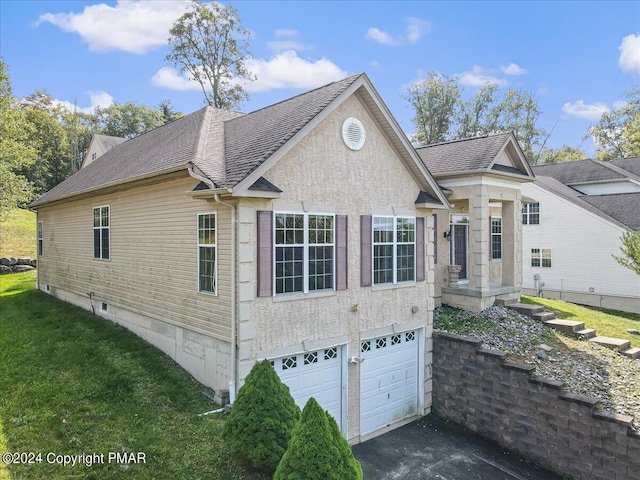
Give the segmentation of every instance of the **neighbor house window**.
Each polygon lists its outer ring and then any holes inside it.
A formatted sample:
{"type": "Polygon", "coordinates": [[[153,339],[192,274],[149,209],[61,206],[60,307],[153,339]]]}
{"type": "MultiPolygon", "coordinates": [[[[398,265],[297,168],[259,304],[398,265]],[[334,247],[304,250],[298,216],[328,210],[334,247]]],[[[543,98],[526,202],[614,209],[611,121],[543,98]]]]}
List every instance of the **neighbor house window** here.
{"type": "Polygon", "coordinates": [[[275,213],[275,294],[292,293],[306,293],[316,291],[334,289],[334,216],[325,214],[295,213],[275,213]]]}
{"type": "Polygon", "coordinates": [[[551,249],[531,249],[531,267],[540,267],[551,268],[551,249]]]}
{"type": "Polygon", "coordinates": [[[491,259],[502,259],[502,219],[499,217],[491,217],[491,259]]]}
{"type": "Polygon", "coordinates": [[[539,203],[533,203],[529,204],[524,204],[522,207],[522,222],[524,225],[531,224],[531,225],[540,223],[540,208],[539,203]]]}
{"type": "Polygon", "coordinates": [[[198,265],[199,291],[207,293],[216,293],[217,282],[216,259],[217,255],[216,220],[216,213],[207,213],[205,214],[198,214],[198,265]]]}
{"type": "Polygon", "coordinates": [[[99,259],[110,259],[110,206],[102,206],[93,208],[93,222],[94,244],[94,258],[99,259]]]}
{"type": "Polygon", "coordinates": [[[38,221],[37,226],[37,252],[38,256],[42,256],[43,254],[43,221],[38,221]]]}
{"type": "Polygon", "coordinates": [[[415,218],[405,217],[373,217],[373,285],[398,283],[400,282],[415,281],[415,267],[416,263],[415,246],[416,222],[415,218]]]}

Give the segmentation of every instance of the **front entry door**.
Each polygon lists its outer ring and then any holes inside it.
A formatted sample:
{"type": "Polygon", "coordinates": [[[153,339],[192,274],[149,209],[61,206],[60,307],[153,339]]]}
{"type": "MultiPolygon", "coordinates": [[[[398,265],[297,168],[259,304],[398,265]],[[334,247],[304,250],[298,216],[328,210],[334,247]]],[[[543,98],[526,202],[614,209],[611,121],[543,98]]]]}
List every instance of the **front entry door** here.
{"type": "Polygon", "coordinates": [[[459,274],[459,279],[468,279],[467,266],[468,248],[467,250],[468,240],[468,216],[464,215],[452,215],[450,227],[451,229],[450,260],[450,264],[461,265],[461,270],[459,274]]]}

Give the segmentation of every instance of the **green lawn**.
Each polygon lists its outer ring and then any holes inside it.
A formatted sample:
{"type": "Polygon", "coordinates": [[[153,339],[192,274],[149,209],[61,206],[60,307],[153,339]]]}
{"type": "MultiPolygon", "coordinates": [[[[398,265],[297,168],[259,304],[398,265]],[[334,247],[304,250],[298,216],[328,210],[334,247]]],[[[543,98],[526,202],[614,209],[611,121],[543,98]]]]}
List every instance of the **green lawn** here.
{"type": "Polygon", "coordinates": [[[640,335],[629,333],[625,330],[630,329],[640,330],[640,316],[635,314],[578,305],[559,300],[526,296],[522,295],[522,303],[534,304],[543,306],[548,310],[553,312],[557,318],[569,320],[583,321],[586,328],[591,328],[596,329],[597,335],[631,340],[632,346],[640,346],[640,335]]]}
{"type": "Polygon", "coordinates": [[[199,413],[211,410],[217,406],[202,394],[202,386],[164,354],[127,330],[33,289],[35,278],[32,272],[0,276],[0,452],[34,452],[43,454],[41,463],[8,466],[0,461],[0,479],[88,478],[133,479],[248,479],[252,477],[231,463],[220,436],[224,418],[217,415],[198,417],[199,413]],[[103,454],[107,463],[109,452],[143,452],[147,463],[124,465],[117,464],[66,466],[48,464],[46,455],[103,454]]]}
{"type": "Polygon", "coordinates": [[[0,257],[23,257],[36,258],[36,214],[28,210],[16,208],[6,213],[0,221],[0,257]]]}

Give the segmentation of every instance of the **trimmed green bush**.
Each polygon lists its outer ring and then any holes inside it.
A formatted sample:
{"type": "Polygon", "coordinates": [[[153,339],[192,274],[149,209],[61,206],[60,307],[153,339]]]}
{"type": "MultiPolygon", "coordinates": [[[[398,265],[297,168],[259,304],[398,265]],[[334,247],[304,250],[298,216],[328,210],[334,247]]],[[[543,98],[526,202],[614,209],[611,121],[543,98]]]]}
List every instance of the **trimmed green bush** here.
{"type": "Polygon", "coordinates": [[[255,365],[245,379],[245,384],[239,390],[230,415],[223,428],[223,436],[234,461],[257,471],[272,475],[287,448],[294,427],[300,416],[300,410],[295,404],[287,386],[283,384],[267,359],[255,365]]]}
{"type": "Polygon", "coordinates": [[[342,437],[335,421],[320,406],[314,398],[310,398],[305,405],[300,420],[295,426],[288,448],[276,470],[273,480],[362,480],[363,476],[359,462],[353,457],[349,445],[342,437]]]}

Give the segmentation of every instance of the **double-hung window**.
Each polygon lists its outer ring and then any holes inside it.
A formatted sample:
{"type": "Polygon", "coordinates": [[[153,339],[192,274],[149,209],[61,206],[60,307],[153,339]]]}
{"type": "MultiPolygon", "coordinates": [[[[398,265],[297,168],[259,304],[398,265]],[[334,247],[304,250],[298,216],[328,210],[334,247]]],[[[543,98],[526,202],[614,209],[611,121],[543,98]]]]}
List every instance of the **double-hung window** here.
{"type": "Polygon", "coordinates": [[[491,217],[491,259],[502,259],[502,221],[501,217],[491,217]]]}
{"type": "Polygon", "coordinates": [[[535,248],[531,250],[531,266],[536,267],[551,268],[551,249],[543,249],[535,248]]]}
{"type": "Polygon", "coordinates": [[[415,281],[416,261],[415,218],[407,217],[373,217],[373,285],[392,284],[402,282],[415,281]]]}
{"type": "Polygon", "coordinates": [[[334,216],[329,214],[295,213],[275,213],[275,294],[294,293],[305,293],[317,291],[334,289],[334,265],[335,259],[334,216]]]}
{"type": "Polygon", "coordinates": [[[540,223],[540,207],[539,203],[533,203],[529,204],[522,204],[522,221],[523,225],[531,224],[531,225],[540,223]]]}
{"type": "Polygon", "coordinates": [[[38,221],[37,224],[37,252],[38,256],[42,256],[43,254],[43,221],[38,221]]]}
{"type": "Polygon", "coordinates": [[[102,206],[93,208],[93,228],[94,250],[94,258],[99,259],[110,259],[110,206],[102,206]]]}
{"type": "Polygon", "coordinates": [[[199,292],[216,294],[217,285],[217,261],[216,213],[204,213],[198,215],[198,264],[199,292]]]}

